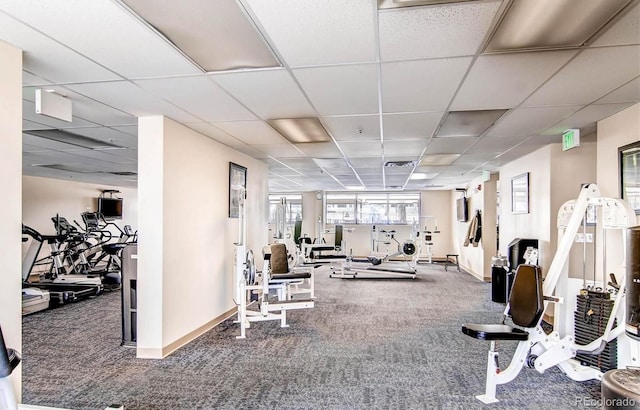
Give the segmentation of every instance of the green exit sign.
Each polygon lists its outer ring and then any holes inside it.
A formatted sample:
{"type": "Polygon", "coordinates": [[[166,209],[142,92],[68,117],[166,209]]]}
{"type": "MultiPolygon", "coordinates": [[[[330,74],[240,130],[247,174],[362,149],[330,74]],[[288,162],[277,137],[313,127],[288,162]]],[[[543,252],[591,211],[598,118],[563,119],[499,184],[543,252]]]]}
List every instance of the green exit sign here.
{"type": "Polygon", "coordinates": [[[562,145],[563,151],[570,150],[568,149],[574,148],[580,145],[580,129],[568,129],[563,133],[562,138],[562,145]]]}

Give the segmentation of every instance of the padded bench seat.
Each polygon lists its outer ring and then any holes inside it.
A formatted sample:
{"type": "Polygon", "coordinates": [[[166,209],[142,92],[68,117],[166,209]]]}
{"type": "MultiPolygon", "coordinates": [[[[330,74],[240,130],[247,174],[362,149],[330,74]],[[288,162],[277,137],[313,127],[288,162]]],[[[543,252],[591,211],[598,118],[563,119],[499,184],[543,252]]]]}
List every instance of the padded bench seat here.
{"type": "Polygon", "coordinates": [[[311,278],[311,271],[303,271],[301,272],[278,273],[274,273],[271,274],[270,282],[277,281],[291,280],[295,280],[306,279],[311,278]]]}
{"type": "Polygon", "coordinates": [[[528,338],[528,333],[520,329],[511,327],[511,326],[500,324],[467,324],[462,326],[462,332],[467,335],[480,340],[486,340],[490,341],[497,340],[505,340],[526,341],[528,338]]]}

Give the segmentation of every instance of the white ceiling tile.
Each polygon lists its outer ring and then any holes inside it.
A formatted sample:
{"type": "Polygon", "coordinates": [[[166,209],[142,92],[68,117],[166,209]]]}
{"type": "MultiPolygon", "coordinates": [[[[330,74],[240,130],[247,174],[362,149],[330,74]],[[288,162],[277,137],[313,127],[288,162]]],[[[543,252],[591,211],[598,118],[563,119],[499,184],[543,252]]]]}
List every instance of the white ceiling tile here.
{"type": "Polygon", "coordinates": [[[215,126],[228,134],[249,145],[260,144],[286,144],[288,141],[281,135],[263,121],[238,121],[236,122],[226,122],[214,123],[215,126]]]}
{"type": "Polygon", "coordinates": [[[375,60],[375,50],[373,17],[375,8],[369,0],[350,0],[346,2],[342,0],[283,0],[279,1],[247,0],[247,2],[277,49],[289,66],[296,66],[356,62],[369,62],[375,60]]]}
{"type": "MultiPolygon", "coordinates": [[[[541,135],[557,135],[561,134],[566,130],[572,128],[583,128],[596,125],[595,123],[616,113],[631,105],[633,103],[615,103],[613,104],[600,104],[587,106],[569,117],[560,121],[542,132],[541,135]]],[[[586,136],[587,134],[586,130],[581,130],[586,136]]]]}
{"type": "Polygon", "coordinates": [[[229,138],[233,138],[220,129],[209,123],[185,123],[186,126],[200,133],[213,139],[219,140],[223,140],[229,138]]]}
{"type": "Polygon", "coordinates": [[[403,8],[386,10],[379,13],[380,49],[382,61],[416,58],[435,58],[468,55],[474,55],[482,42],[500,5],[500,1],[495,1],[425,7],[403,8]]]}
{"type": "Polygon", "coordinates": [[[359,116],[322,117],[322,121],[326,124],[328,130],[336,141],[368,141],[372,140],[376,141],[380,141],[380,123],[378,115],[363,115],[359,116]]]}
{"type": "MultiPolygon", "coordinates": [[[[62,86],[52,85],[45,88],[52,89],[70,99],[72,103],[73,117],[102,125],[133,125],[137,124],[137,118],[125,112],[118,110],[77,93],[70,89],[62,86]]],[[[35,103],[35,90],[42,87],[23,87],[23,98],[35,103]]]]}
{"type": "Polygon", "coordinates": [[[319,170],[319,168],[312,158],[278,158],[281,162],[290,167],[299,170],[319,170]]]}
{"type": "Polygon", "coordinates": [[[623,46],[592,49],[586,49],[543,86],[524,102],[523,106],[566,105],[574,105],[587,104],[592,102],[634,78],[640,75],[640,46],[623,46]]]}
{"type": "Polygon", "coordinates": [[[31,121],[24,119],[23,119],[22,123],[22,127],[23,131],[26,130],[40,130],[49,128],[53,128],[45,125],[44,124],[31,121]]]}
{"type": "Polygon", "coordinates": [[[211,76],[215,81],[262,119],[295,118],[317,116],[289,72],[283,69],[277,70],[270,70],[250,71],[237,73],[217,74],[211,76]]]}
{"type": "Polygon", "coordinates": [[[351,114],[372,114],[378,112],[377,72],[375,65],[352,65],[348,66],[323,67],[292,70],[294,74],[307,94],[311,102],[321,116],[351,114]]]}
{"type": "Polygon", "coordinates": [[[35,103],[24,99],[22,100],[23,118],[30,122],[45,125],[39,129],[51,127],[56,128],[75,127],[90,126],[94,126],[98,124],[76,117],[72,117],[72,122],[68,122],[60,120],[40,114],[36,114],[35,109],[35,103]]]}
{"type": "Polygon", "coordinates": [[[385,156],[409,156],[411,155],[420,156],[422,152],[427,145],[428,140],[426,138],[421,140],[397,140],[385,141],[383,149],[385,156]]]}
{"type": "Polygon", "coordinates": [[[302,157],[305,155],[292,144],[288,143],[282,144],[266,144],[252,145],[252,147],[266,155],[279,158],[283,157],[287,158],[298,157],[302,157]]]}
{"type": "Polygon", "coordinates": [[[382,64],[382,89],[383,111],[387,113],[409,111],[442,111],[446,109],[470,63],[471,57],[389,63],[382,64]]]}
{"type": "Polygon", "coordinates": [[[636,4],[632,9],[605,32],[595,41],[590,45],[593,46],[615,45],[632,44],[640,44],[640,5],[636,4]]]}
{"type": "Polygon", "coordinates": [[[367,169],[371,168],[376,169],[380,168],[383,165],[381,156],[377,155],[376,156],[368,157],[363,155],[358,157],[352,156],[350,159],[351,164],[358,170],[367,169]]]}
{"type": "Polygon", "coordinates": [[[479,153],[477,152],[469,153],[471,150],[469,152],[462,155],[455,161],[451,164],[454,165],[459,164],[476,167],[482,165],[484,169],[484,164],[493,159],[497,155],[494,153],[479,153]]]}
{"type": "Polygon", "coordinates": [[[640,77],[638,77],[633,80],[608,94],[602,98],[597,101],[597,103],[629,102],[636,102],[640,101],[640,77]]]}
{"type": "MultiPolygon", "coordinates": [[[[30,73],[25,71],[23,71],[22,76],[22,81],[23,85],[28,86],[46,86],[51,85],[51,82],[47,80],[41,78],[36,75],[30,73]]],[[[0,19],[2,19],[2,17],[0,14],[0,19]]],[[[2,38],[2,36],[0,33],[0,38],[2,38]]],[[[24,65],[24,60],[23,63],[24,65]]]]}
{"type": "Polygon", "coordinates": [[[576,55],[576,51],[549,51],[547,52],[502,54],[480,56],[475,62],[452,104],[451,110],[459,110],[496,109],[511,108],[517,106],[573,56],[576,55]]]}
{"type": "Polygon", "coordinates": [[[117,81],[119,82],[97,83],[69,85],[65,87],[85,96],[102,102],[112,107],[134,116],[139,117],[158,115],[164,115],[173,119],[179,122],[200,122],[201,120],[167,102],[161,100],[153,96],[138,86],[128,81],[117,81]]]}
{"type": "Polygon", "coordinates": [[[138,134],[137,123],[136,125],[132,125],[114,126],[110,127],[124,133],[128,134],[137,138],[138,134]]]}
{"type": "Polygon", "coordinates": [[[250,120],[255,119],[253,115],[218,86],[204,76],[196,77],[179,77],[160,79],[139,80],[134,82],[160,99],[166,100],[178,106],[206,122],[250,120]]]}
{"type": "MultiPolygon", "coordinates": [[[[0,40],[23,50],[23,67],[28,73],[25,83],[31,82],[37,84],[44,84],[40,79],[51,82],[87,81],[122,79],[121,77],[48,37],[0,12],[0,40]]],[[[10,2],[16,6],[25,5],[29,2],[10,2]]],[[[39,3],[30,2],[35,8],[39,7],[39,3]]],[[[40,14],[40,10],[35,9],[32,14],[40,14]]],[[[0,9],[5,9],[4,3],[0,9]]]]}
{"type": "MultiPolygon", "coordinates": [[[[474,154],[497,154],[505,151],[526,140],[530,135],[525,136],[514,136],[486,137],[480,138],[478,142],[468,149],[465,153],[474,154]]],[[[460,162],[465,160],[464,156],[455,161],[460,162]]]]}
{"type": "Polygon", "coordinates": [[[396,114],[387,114],[383,115],[384,141],[411,139],[415,140],[420,139],[430,138],[433,134],[443,115],[443,112],[430,112],[426,113],[396,114]]]}
{"type": "Polygon", "coordinates": [[[491,137],[498,136],[502,137],[515,136],[528,136],[533,135],[582,108],[581,106],[563,106],[559,107],[520,108],[511,111],[486,135],[491,137]]]}
{"type": "Polygon", "coordinates": [[[444,154],[458,154],[463,152],[479,140],[477,137],[448,137],[444,138],[432,138],[429,143],[426,150],[425,155],[444,154]]]}
{"type": "Polygon", "coordinates": [[[331,158],[340,157],[341,153],[333,142],[323,142],[321,143],[309,143],[295,144],[297,148],[306,154],[307,156],[317,158],[331,158]]]}
{"type": "Polygon", "coordinates": [[[356,142],[342,141],[337,143],[341,146],[340,147],[347,157],[359,157],[382,156],[382,147],[380,143],[375,142],[371,142],[366,144],[362,144],[361,142],[356,142]]]}
{"type": "Polygon", "coordinates": [[[77,147],[57,141],[47,139],[26,133],[22,133],[22,143],[35,147],[43,148],[48,150],[52,150],[63,151],[72,149],[77,147]]]}
{"type": "Polygon", "coordinates": [[[2,9],[29,25],[37,26],[43,33],[56,39],[79,53],[127,78],[152,77],[167,75],[196,74],[201,72],[175,49],[117,3],[109,0],[94,0],[90,2],[79,0],[68,0],[63,2],[5,1],[2,5],[2,9]]]}

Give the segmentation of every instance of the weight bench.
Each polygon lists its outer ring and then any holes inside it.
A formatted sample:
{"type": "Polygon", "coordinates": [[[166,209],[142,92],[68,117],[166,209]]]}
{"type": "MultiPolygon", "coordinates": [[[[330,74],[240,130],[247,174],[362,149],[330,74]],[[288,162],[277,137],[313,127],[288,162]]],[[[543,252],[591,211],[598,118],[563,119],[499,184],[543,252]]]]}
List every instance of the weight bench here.
{"type": "Polygon", "coordinates": [[[21,357],[19,353],[13,349],[10,349],[6,347],[1,328],[0,329],[0,405],[4,404],[8,410],[17,410],[17,404],[12,385],[9,378],[13,371],[19,364],[21,360],[21,357]]]}
{"type": "Polygon", "coordinates": [[[522,264],[517,268],[507,307],[501,324],[466,324],[462,326],[462,333],[476,339],[492,341],[488,355],[486,388],[485,395],[475,396],[484,403],[491,403],[499,401],[495,398],[497,384],[507,384],[516,377],[524,366],[532,366],[536,356],[530,353],[531,348],[536,342],[534,335],[538,337],[544,333],[539,325],[544,309],[544,298],[542,290],[542,278],[539,266],[522,264]],[[519,343],[510,365],[504,370],[500,370],[498,363],[498,353],[496,349],[496,342],[504,340],[518,341],[519,343]],[[510,316],[517,328],[504,324],[506,316],[510,316]]]}

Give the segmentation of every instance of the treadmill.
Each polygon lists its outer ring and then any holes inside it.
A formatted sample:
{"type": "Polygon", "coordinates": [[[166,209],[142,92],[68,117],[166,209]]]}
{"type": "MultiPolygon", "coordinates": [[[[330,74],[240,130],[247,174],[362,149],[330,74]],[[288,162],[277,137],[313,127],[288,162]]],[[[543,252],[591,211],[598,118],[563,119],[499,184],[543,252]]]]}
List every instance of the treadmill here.
{"type": "MultiPolygon", "coordinates": [[[[103,287],[99,276],[59,274],[56,278],[43,280],[36,282],[30,282],[29,279],[30,274],[33,269],[43,244],[45,241],[57,249],[57,245],[65,240],[66,235],[42,235],[34,229],[22,224],[22,233],[32,238],[32,241],[23,260],[22,276],[23,282],[23,289],[28,288],[36,288],[48,291],[50,295],[50,304],[63,304],[98,295],[102,293],[103,287]]],[[[54,259],[60,255],[52,255],[54,259]]]]}
{"type": "MultiPolygon", "coordinates": [[[[49,308],[50,302],[50,294],[47,290],[23,285],[22,292],[22,316],[40,311],[49,308]]],[[[28,238],[23,237],[22,240],[24,242],[28,241],[28,238]]]]}

